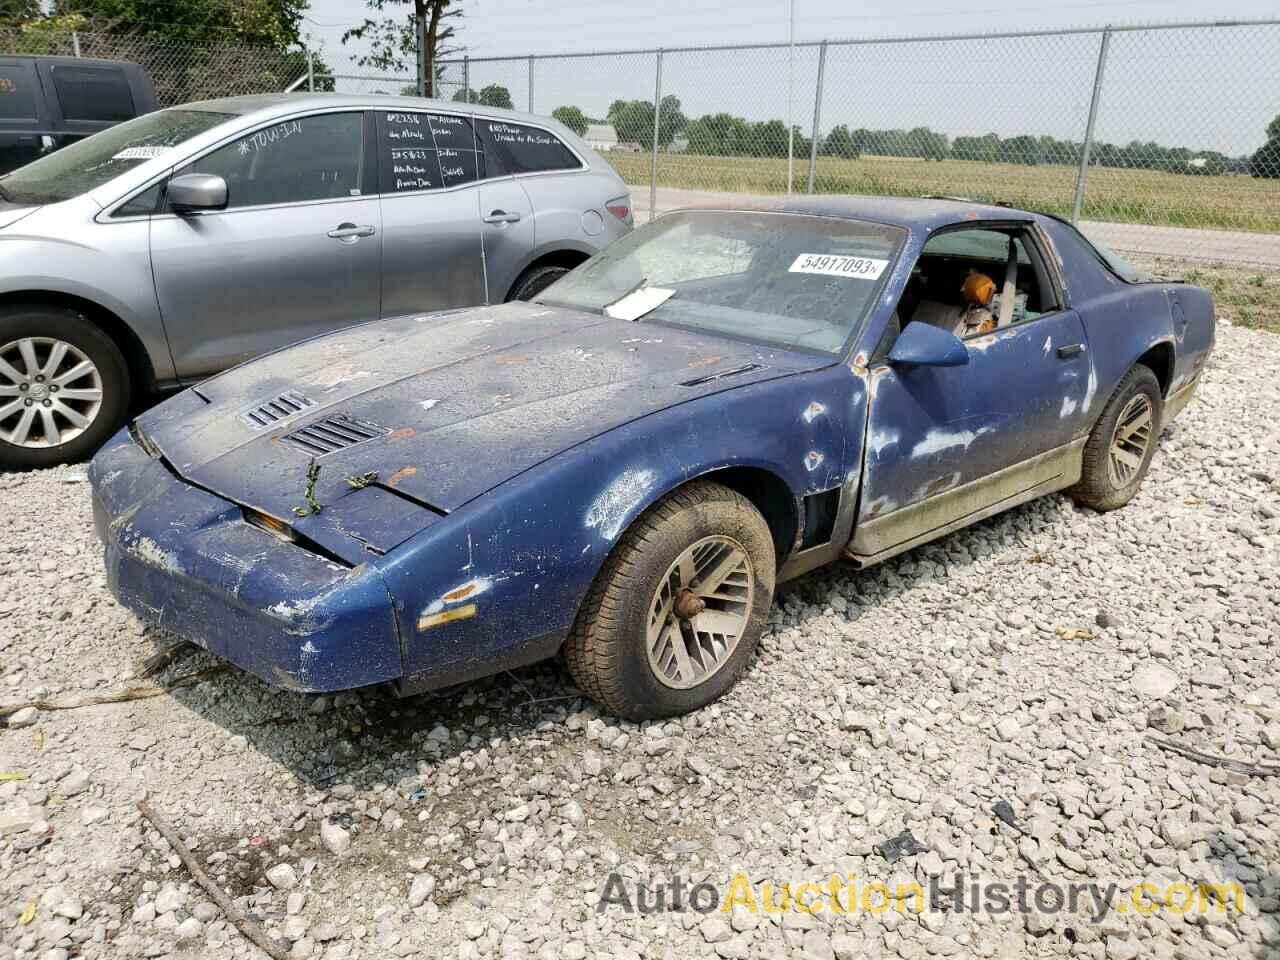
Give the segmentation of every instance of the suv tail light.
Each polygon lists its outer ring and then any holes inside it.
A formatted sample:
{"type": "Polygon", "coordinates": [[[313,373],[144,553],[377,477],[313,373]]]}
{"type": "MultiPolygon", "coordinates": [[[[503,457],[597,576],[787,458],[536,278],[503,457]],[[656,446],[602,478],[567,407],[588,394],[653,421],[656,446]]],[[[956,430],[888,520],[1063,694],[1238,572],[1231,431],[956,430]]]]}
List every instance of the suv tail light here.
{"type": "Polygon", "coordinates": [[[629,195],[607,201],[606,208],[609,213],[629,226],[633,226],[633,220],[631,204],[629,195]]]}

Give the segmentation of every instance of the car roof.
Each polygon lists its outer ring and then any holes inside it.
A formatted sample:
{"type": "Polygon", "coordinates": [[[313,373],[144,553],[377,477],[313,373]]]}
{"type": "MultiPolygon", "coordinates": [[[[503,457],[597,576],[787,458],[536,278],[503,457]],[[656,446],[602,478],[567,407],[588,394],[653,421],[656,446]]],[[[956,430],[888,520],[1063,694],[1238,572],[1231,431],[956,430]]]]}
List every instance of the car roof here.
{"type": "Polygon", "coordinates": [[[19,54],[6,54],[0,55],[0,63],[12,63],[17,61],[46,63],[58,66],[107,67],[125,67],[137,69],[141,69],[137,63],[130,61],[105,58],[85,58],[72,56],[54,55],[19,54]]]}
{"type": "Polygon", "coordinates": [[[983,203],[961,198],[939,197],[922,197],[918,198],[863,195],[807,195],[798,196],[725,201],[717,202],[711,198],[684,206],[682,210],[704,209],[754,211],[797,214],[861,220],[928,230],[968,220],[993,221],[1034,220],[1037,214],[1007,206],[983,203]]]}
{"type": "Polygon", "coordinates": [[[325,93],[298,92],[255,94],[227,97],[174,105],[179,109],[193,109],[242,115],[259,114],[265,119],[275,115],[286,115],[302,107],[320,107],[378,109],[418,109],[429,108],[468,112],[525,121],[535,121],[541,125],[553,124],[559,129],[560,125],[546,117],[524,112],[476,104],[412,96],[377,94],[360,95],[325,93]]]}

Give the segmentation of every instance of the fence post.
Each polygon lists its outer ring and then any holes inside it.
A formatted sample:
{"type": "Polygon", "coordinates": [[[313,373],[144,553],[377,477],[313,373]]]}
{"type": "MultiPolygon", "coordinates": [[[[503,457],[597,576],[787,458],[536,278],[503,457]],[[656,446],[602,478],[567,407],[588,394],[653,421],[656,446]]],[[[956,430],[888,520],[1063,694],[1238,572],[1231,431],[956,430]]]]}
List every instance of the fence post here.
{"type": "Polygon", "coordinates": [[[463,83],[464,99],[466,103],[471,104],[471,91],[469,83],[469,56],[464,56],[463,63],[463,83]]]}
{"type": "Polygon", "coordinates": [[[1111,33],[1111,29],[1109,25],[1102,32],[1084,140],[1075,191],[1072,214],[1072,223],[1078,222],[1083,207],[1086,175],[1091,153],[1097,113],[1102,87],[1111,33]]]}
{"type": "Polygon", "coordinates": [[[528,56],[528,112],[533,114],[534,110],[534,55],[528,56]]]}
{"type": "Polygon", "coordinates": [[[649,219],[651,223],[656,216],[656,198],[659,130],[662,93],[662,76],[663,50],[659,47],[656,58],[656,71],[654,105],[654,120],[651,159],[650,202],[649,219]]]}
{"type": "Polygon", "coordinates": [[[810,152],[807,190],[808,194],[813,194],[815,187],[816,164],[820,131],[821,106],[823,98],[825,63],[827,52],[827,41],[823,40],[820,46],[816,85],[811,146],[810,152]]]}
{"type": "Polygon", "coordinates": [[[72,35],[73,55],[79,59],[81,56],[81,52],[80,43],[77,30],[73,30],[72,35]]]}
{"type": "Polygon", "coordinates": [[[314,56],[312,51],[308,47],[307,52],[307,79],[309,92],[314,92],[315,88],[314,79],[315,79],[314,70],[314,56]]]}

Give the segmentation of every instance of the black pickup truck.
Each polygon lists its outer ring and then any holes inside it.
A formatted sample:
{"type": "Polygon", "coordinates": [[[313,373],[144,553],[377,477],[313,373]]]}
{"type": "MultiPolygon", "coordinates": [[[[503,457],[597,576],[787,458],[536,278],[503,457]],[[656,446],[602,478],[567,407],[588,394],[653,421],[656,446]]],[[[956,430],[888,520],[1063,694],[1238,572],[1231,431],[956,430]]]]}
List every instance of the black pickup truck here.
{"type": "Polygon", "coordinates": [[[130,62],[70,57],[6,55],[0,57],[0,174],[25,164],[50,151],[157,108],[156,96],[150,77],[142,67],[130,62]]]}

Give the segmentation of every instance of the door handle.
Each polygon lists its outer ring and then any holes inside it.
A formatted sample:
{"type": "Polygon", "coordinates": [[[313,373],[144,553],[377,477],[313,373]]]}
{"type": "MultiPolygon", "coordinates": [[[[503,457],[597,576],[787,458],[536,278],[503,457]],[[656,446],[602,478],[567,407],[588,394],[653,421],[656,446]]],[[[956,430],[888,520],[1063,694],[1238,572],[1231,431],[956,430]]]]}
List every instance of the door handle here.
{"type": "Polygon", "coordinates": [[[512,223],[519,222],[521,218],[520,212],[508,212],[498,209],[493,211],[487,216],[483,217],[483,222],[491,224],[512,223]]]}
{"type": "Polygon", "coordinates": [[[360,238],[372,236],[376,232],[373,225],[362,225],[358,226],[352,223],[341,223],[334,229],[327,232],[328,237],[347,243],[353,243],[360,238]]]}
{"type": "Polygon", "coordinates": [[[1080,355],[1084,353],[1085,348],[1084,344],[1078,343],[1074,344],[1064,345],[1057,348],[1057,356],[1061,359],[1069,359],[1080,355]]]}

